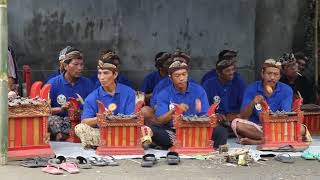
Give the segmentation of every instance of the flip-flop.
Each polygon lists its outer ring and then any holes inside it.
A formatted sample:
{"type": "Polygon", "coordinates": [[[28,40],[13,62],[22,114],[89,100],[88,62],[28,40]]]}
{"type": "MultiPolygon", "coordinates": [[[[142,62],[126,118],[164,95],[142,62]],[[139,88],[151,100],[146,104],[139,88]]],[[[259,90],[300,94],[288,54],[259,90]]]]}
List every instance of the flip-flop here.
{"type": "Polygon", "coordinates": [[[59,166],[56,166],[52,164],[48,164],[47,167],[42,168],[41,171],[47,173],[55,175],[59,175],[64,173],[62,172],[64,171],[60,170],[59,166]]]}
{"type": "Polygon", "coordinates": [[[316,155],[313,153],[309,151],[304,151],[301,156],[303,159],[308,160],[315,160],[316,159],[316,155]]]}
{"type": "Polygon", "coordinates": [[[277,149],[271,150],[274,152],[296,152],[296,149],[291,145],[290,144],[286,144],[286,145],[281,146],[277,149]]]}
{"type": "Polygon", "coordinates": [[[101,159],[107,162],[107,166],[119,166],[119,163],[116,161],[115,160],[112,156],[108,156],[111,158],[109,158],[104,157],[101,159]]]}
{"type": "Polygon", "coordinates": [[[76,163],[72,162],[64,162],[60,164],[59,167],[64,170],[71,174],[79,173],[80,172],[76,163]]]}
{"type": "Polygon", "coordinates": [[[94,166],[107,166],[108,164],[109,163],[101,158],[95,157],[91,157],[88,159],[90,163],[94,166]]]}
{"type": "Polygon", "coordinates": [[[294,161],[292,157],[288,154],[279,154],[275,156],[274,159],[280,162],[285,163],[294,163],[294,161]]]}
{"type": "Polygon", "coordinates": [[[20,164],[21,166],[30,168],[45,167],[49,164],[48,163],[49,158],[44,158],[38,157],[36,158],[27,158],[23,160],[20,164]]]}
{"type": "Polygon", "coordinates": [[[90,165],[87,159],[81,156],[77,156],[76,158],[78,165],[80,169],[91,169],[92,167],[91,163],[90,165]]]}
{"type": "Polygon", "coordinates": [[[180,158],[178,153],[176,152],[171,152],[173,151],[167,153],[167,161],[168,165],[178,165],[180,162],[180,158]]]}
{"type": "Polygon", "coordinates": [[[157,162],[157,160],[154,154],[145,154],[142,158],[141,167],[150,167],[154,166],[157,162]]]}

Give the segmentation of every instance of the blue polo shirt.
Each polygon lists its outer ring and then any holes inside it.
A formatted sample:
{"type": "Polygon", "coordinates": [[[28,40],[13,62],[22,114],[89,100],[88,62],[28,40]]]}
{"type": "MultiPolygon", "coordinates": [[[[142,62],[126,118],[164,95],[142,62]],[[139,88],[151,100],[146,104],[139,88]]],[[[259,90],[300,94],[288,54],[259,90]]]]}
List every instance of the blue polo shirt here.
{"type": "MultiPolygon", "coordinates": [[[[212,70],[208,72],[202,77],[201,81],[201,85],[203,85],[205,81],[212,78],[217,77],[217,74],[216,69],[212,69],[212,70]]],[[[238,72],[235,72],[235,76],[234,77],[241,80],[241,81],[245,81],[243,79],[238,72]]]]}
{"type": "Polygon", "coordinates": [[[158,82],[159,82],[163,79],[167,77],[168,76],[161,76],[160,72],[159,71],[155,71],[150,73],[144,78],[143,83],[141,87],[141,91],[145,93],[145,94],[149,94],[153,92],[154,89],[158,82]]]}
{"type": "MultiPolygon", "coordinates": [[[[182,103],[187,104],[189,107],[188,111],[187,111],[183,114],[187,116],[190,115],[204,115],[207,113],[209,106],[206,93],[204,89],[199,85],[195,83],[189,81],[187,91],[184,93],[182,93],[177,90],[176,89],[173,84],[170,85],[164,89],[159,93],[157,97],[157,101],[156,116],[159,117],[163,115],[168,112],[170,107],[169,107],[171,103],[181,104],[182,103]],[[200,114],[196,110],[195,103],[196,99],[200,99],[202,105],[200,114]]],[[[170,122],[165,125],[172,128],[173,124],[172,119],[170,122]]]]}
{"type": "MultiPolygon", "coordinates": [[[[165,88],[171,85],[172,85],[172,81],[171,80],[168,76],[164,78],[159,82],[158,83],[155,87],[152,93],[151,100],[150,98],[150,103],[151,107],[154,107],[156,104],[157,98],[156,98],[159,93],[165,88]]],[[[189,80],[190,82],[197,83],[194,80],[189,77],[188,81],[189,80]]]]}
{"type": "MultiPolygon", "coordinates": [[[[61,74],[51,79],[46,83],[52,85],[50,91],[51,107],[59,107],[65,103],[68,102],[68,98],[71,97],[78,98],[76,94],[77,93],[78,94],[84,99],[92,92],[94,87],[91,81],[87,78],[81,76],[75,83],[73,86],[64,78],[64,74],[61,74]]],[[[65,112],[57,114],[58,115],[63,117],[67,116],[67,111],[65,111],[65,112]]],[[[79,103],[81,110],[83,106],[79,103]]]]}
{"type": "Polygon", "coordinates": [[[237,78],[232,78],[234,79],[224,84],[223,85],[217,77],[206,80],[203,84],[203,87],[207,93],[209,104],[213,104],[215,102],[219,103],[219,107],[216,112],[223,114],[232,113],[238,113],[240,112],[240,108],[242,101],[243,95],[246,87],[245,83],[241,80],[237,78]]]}
{"type": "Polygon", "coordinates": [[[129,87],[120,83],[117,83],[116,86],[115,94],[113,96],[108,93],[104,90],[102,86],[101,86],[95,90],[90,94],[88,96],[85,100],[85,102],[81,119],[90,118],[96,117],[96,113],[98,112],[98,106],[96,100],[100,100],[105,106],[106,108],[110,105],[109,104],[113,103],[117,105],[117,107],[113,114],[120,114],[118,113],[129,115],[134,113],[135,103],[135,91],[129,87]]]}
{"type": "MultiPolygon", "coordinates": [[[[260,95],[262,95],[268,104],[272,112],[281,111],[289,112],[291,111],[292,101],[293,92],[290,86],[280,82],[277,83],[274,91],[270,97],[267,97],[264,91],[263,85],[262,81],[256,81],[249,85],[246,89],[244,94],[243,101],[241,107],[241,109],[245,107],[253,100],[255,96],[260,95]]],[[[257,104],[254,108],[249,120],[257,124],[261,124],[259,118],[259,113],[261,112],[261,108],[257,104]]]]}
{"type": "MultiPolygon", "coordinates": [[[[131,83],[128,79],[127,77],[122,74],[119,73],[117,78],[116,80],[117,82],[125,85],[131,87],[131,83]]],[[[99,87],[100,85],[101,87],[101,84],[97,76],[97,72],[94,76],[90,77],[90,78],[94,84],[95,86],[94,90],[95,89],[99,87]]]]}

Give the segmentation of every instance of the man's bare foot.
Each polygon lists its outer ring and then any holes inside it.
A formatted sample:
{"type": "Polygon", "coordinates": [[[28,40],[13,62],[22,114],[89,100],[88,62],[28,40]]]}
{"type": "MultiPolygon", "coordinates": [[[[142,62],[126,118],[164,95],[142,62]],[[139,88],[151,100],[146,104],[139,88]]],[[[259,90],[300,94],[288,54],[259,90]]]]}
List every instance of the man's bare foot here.
{"type": "Polygon", "coordinates": [[[240,144],[245,145],[256,145],[264,143],[263,142],[263,140],[255,140],[247,138],[241,138],[240,140],[240,144]]]}

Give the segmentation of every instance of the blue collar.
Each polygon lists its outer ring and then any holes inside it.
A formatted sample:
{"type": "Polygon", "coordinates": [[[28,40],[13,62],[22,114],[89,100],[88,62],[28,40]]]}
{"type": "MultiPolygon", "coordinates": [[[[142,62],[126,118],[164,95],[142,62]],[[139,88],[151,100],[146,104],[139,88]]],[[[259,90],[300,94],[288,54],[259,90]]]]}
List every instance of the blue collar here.
{"type": "Polygon", "coordinates": [[[175,95],[180,94],[185,94],[190,92],[190,84],[188,80],[187,85],[187,89],[185,93],[182,93],[176,89],[172,81],[170,80],[172,83],[172,87],[174,94],[177,94],[175,95]]]}
{"type": "MultiPolygon", "coordinates": [[[[108,96],[112,96],[104,90],[102,86],[100,86],[99,89],[99,96],[103,96],[101,97],[108,96]]],[[[116,87],[115,94],[119,94],[120,92],[120,88],[118,83],[116,83],[116,87]]]]}

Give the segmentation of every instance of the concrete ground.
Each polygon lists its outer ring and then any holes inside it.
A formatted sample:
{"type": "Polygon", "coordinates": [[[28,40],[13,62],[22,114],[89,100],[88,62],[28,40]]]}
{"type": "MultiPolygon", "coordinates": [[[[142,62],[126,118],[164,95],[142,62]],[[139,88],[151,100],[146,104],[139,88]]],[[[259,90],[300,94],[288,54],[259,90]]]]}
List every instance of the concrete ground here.
{"type": "Polygon", "coordinates": [[[93,169],[83,170],[78,174],[51,175],[43,173],[40,168],[30,169],[19,166],[19,162],[17,161],[8,163],[8,165],[0,167],[0,180],[45,180],[67,179],[88,180],[123,179],[128,179],[132,180],[139,179],[139,180],[144,179],[148,180],[159,179],[163,180],[172,179],[194,179],[198,180],[215,179],[242,179],[246,180],[273,179],[283,179],[320,180],[320,162],[315,160],[304,160],[300,158],[295,158],[295,162],[292,164],[287,164],[281,163],[272,159],[259,163],[255,163],[249,166],[232,166],[224,164],[221,164],[211,160],[202,160],[182,159],[181,165],[175,166],[171,166],[167,165],[165,159],[160,159],[157,165],[151,168],[144,168],[140,167],[140,163],[141,159],[125,160],[119,160],[121,166],[115,167],[94,167],[93,169]]]}

